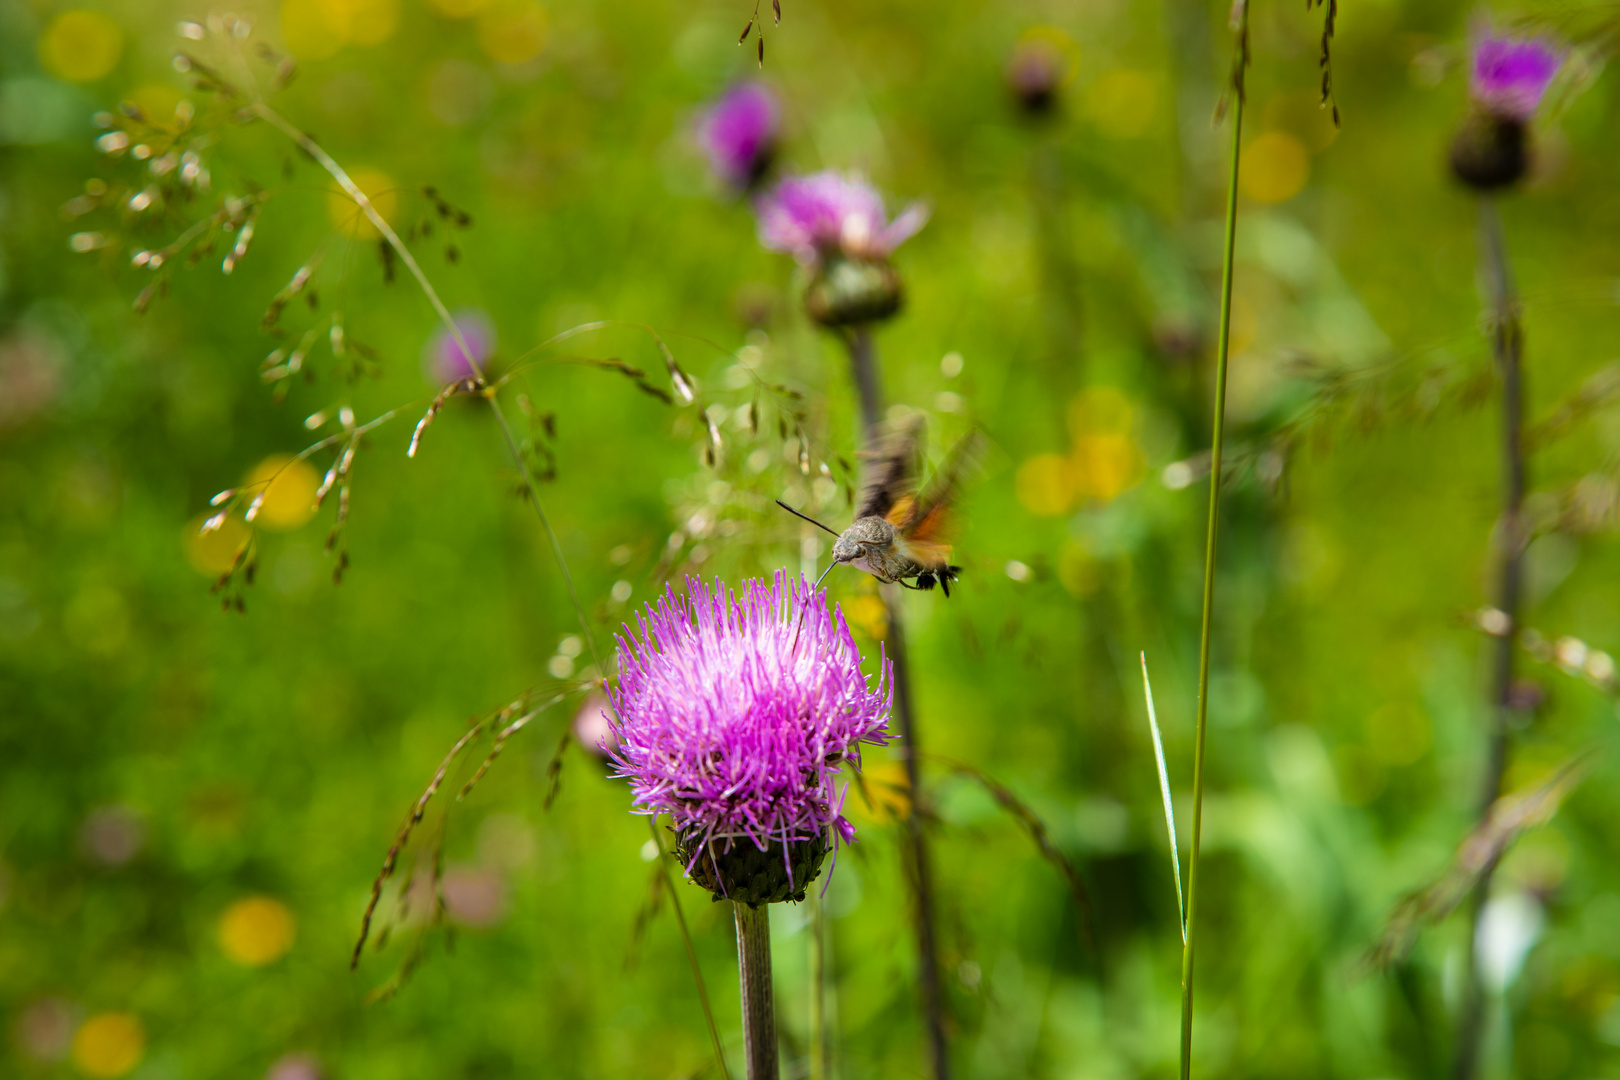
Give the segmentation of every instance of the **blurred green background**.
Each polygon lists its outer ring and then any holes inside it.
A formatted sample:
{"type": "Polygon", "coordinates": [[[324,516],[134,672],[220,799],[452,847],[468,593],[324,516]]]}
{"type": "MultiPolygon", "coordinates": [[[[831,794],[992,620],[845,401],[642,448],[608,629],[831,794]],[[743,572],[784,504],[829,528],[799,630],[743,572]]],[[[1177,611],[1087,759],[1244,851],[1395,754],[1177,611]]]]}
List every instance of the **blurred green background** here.
{"type": "MultiPolygon", "coordinates": [[[[453,399],[409,461],[404,449],[435,388],[422,373],[435,315],[403,271],[393,281],[320,170],[266,124],[232,124],[180,73],[178,23],[209,12],[167,0],[0,1],[0,1072],[8,1076],[343,1078],[714,1075],[684,953],[666,906],[640,931],[652,870],[625,785],[573,746],[548,811],[548,766],[581,701],[577,694],[517,734],[475,791],[452,803],[489,742],[454,767],[402,869],[442,836],[447,927],[408,915],[352,975],[346,965],[372,878],[401,820],[465,725],[531,690],[545,697],[591,674],[565,588],[488,412],[453,399]],[[343,405],[361,421],[403,408],[357,446],[341,586],[322,547],[335,509],[306,510],[331,450],[287,474],[259,520],[257,572],[238,616],[209,591],[247,526],[197,538],[211,496],[332,431],[343,405]],[[170,126],[177,109],[217,136],[204,154],[211,191],[133,211],[152,164],[96,143],[121,101],[170,126]],[[230,237],[137,315],[131,303],[155,275],[130,261],[250,191],[269,194],[239,267],[220,274],[230,237]],[[281,341],[260,330],[266,304],[316,250],[319,308],[288,306],[281,341]],[[267,387],[259,361],[313,327],[308,379],[267,387]],[[327,346],[331,313],[367,354],[327,346]]],[[[699,109],[737,78],[763,77],[783,98],[785,168],[860,168],[900,204],[926,198],[933,220],[897,254],[908,308],[877,334],[889,399],[931,413],[934,454],[974,424],[995,447],[964,502],[959,592],[908,595],[921,728],[930,751],[983,768],[1036,809],[1089,884],[1098,949],[1087,948],[1062,878],[980,788],[937,762],[930,770],[943,951],[957,1070],[966,1077],[1164,1077],[1175,1070],[1180,941],[1137,655],[1147,652],[1187,840],[1207,442],[1226,134],[1210,122],[1231,55],[1225,4],[786,0],[760,75],[736,36],[752,10],[741,0],[596,4],[518,0],[291,0],[238,5],[254,36],[301,62],[274,104],[377,193],[452,309],[487,312],[503,371],[551,335],[593,320],[623,320],[531,356],[501,399],[513,423],[556,457],[542,494],[599,639],[683,572],[738,579],[825,553],[772,497],[842,520],[856,411],[841,346],[802,316],[792,261],[760,250],[748,208],[709,179],[691,132],[699,109]],[[1023,116],[1003,77],[1017,43],[1030,31],[1062,47],[1073,71],[1049,117],[1023,116]],[[643,326],[661,333],[699,390],[695,405],[667,405],[586,359],[620,358],[668,390],[662,358],[643,326]],[[801,412],[814,481],[777,425],[785,408],[801,412]],[[440,218],[425,185],[471,217],[466,229],[440,218]],[[724,440],[710,467],[703,408],[724,440]]],[[[1471,824],[1487,729],[1483,643],[1470,615],[1488,600],[1499,455],[1476,278],[1475,202],[1444,175],[1444,147],[1465,108],[1464,54],[1474,5],[1453,0],[1354,0],[1342,10],[1332,60],[1342,131],[1317,106],[1320,10],[1255,6],[1229,412],[1244,466],[1229,495],[1218,583],[1195,1069],[1205,1077],[1425,1077],[1445,1072],[1463,962],[1461,917],[1431,929],[1392,974],[1356,967],[1400,896],[1437,878],[1471,824]],[[1337,398],[1320,394],[1322,371],[1351,372],[1337,398]]],[[[1517,843],[1498,876],[1487,1076],[1620,1076],[1620,765],[1603,757],[1555,820],[1517,843]]],[[[1615,357],[1620,249],[1616,90],[1590,47],[1540,130],[1534,181],[1502,206],[1524,302],[1531,419],[1545,416],[1615,357]]],[[[837,1076],[924,1076],[895,811],[850,797],[861,843],[843,853],[829,894],[837,1076]]],[[[1548,528],[1529,549],[1529,625],[1600,649],[1620,648],[1620,562],[1601,513],[1578,528],[1548,528]]],[[[1546,701],[1514,742],[1508,786],[1519,787],[1614,731],[1613,662],[1595,651],[1567,669],[1519,658],[1546,701]]],[[[1614,486],[1620,422],[1601,408],[1537,450],[1531,477],[1543,510],[1614,486]]],[[[725,1040],[740,1068],[735,961],[728,913],[679,885],[725,1040]]],[[[780,907],[773,928],[788,1075],[803,1075],[809,977],[803,909],[780,907]]],[[[828,579],[871,661],[883,628],[871,580],[847,570],[828,579]]],[[[1601,29],[1613,5],[1539,10],[1577,40],[1601,29]]],[[[898,774],[883,751],[868,757],[876,791],[898,774]]]]}

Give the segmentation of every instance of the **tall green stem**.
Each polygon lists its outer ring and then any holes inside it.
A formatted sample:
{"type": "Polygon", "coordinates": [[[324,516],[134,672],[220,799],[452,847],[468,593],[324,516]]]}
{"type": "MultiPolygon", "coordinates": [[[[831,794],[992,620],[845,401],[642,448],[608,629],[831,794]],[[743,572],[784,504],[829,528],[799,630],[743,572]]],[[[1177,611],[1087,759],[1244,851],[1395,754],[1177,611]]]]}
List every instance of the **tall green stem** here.
{"type": "MultiPolygon", "coordinates": [[[[247,111],[271,124],[300,147],[329,174],[395,252],[411,274],[481,382],[484,376],[477,358],[438,293],[407,246],[345,169],[310,137],[261,100],[248,107],[247,111]]],[[[492,389],[482,393],[493,414],[508,451],[523,478],[528,499],[547,538],[587,646],[599,674],[604,678],[608,674],[559,540],[540,499],[538,485],[492,389]]],[[[693,944],[672,884],[668,890],[696,981],[698,993],[722,1076],[729,1077],[693,944]]],[[[652,837],[663,851],[655,829],[652,837]]]]}
{"type": "Polygon", "coordinates": [[[810,1013],[809,1080],[825,1080],[827,1072],[827,1031],[825,1005],[826,928],[824,918],[824,907],[819,890],[811,889],[808,899],[810,910],[810,1013]]]}
{"type": "MultiPolygon", "coordinates": [[[[905,819],[905,863],[914,898],[914,925],[917,938],[919,983],[929,1043],[934,1080],[949,1080],[949,1063],[944,1014],[944,1002],[939,973],[930,859],[921,816],[920,744],[915,722],[907,645],[899,587],[891,584],[880,587],[889,626],[884,640],[891,665],[895,715],[899,738],[898,749],[904,765],[912,807],[905,819]]],[[[847,338],[853,377],[860,400],[865,449],[875,450],[881,437],[881,389],[875,345],[868,328],[860,326],[847,338]]]]}
{"type": "Polygon", "coordinates": [[[768,905],[732,902],[735,916],[744,1035],[747,1066],[747,1080],[778,1080],[779,1072],[769,932],[768,905]]]}
{"type": "MultiPolygon", "coordinates": [[[[1517,301],[1500,216],[1493,196],[1480,199],[1481,260],[1492,335],[1493,356],[1502,382],[1502,430],[1503,507],[1498,527],[1498,577],[1495,604],[1504,617],[1505,629],[1490,640],[1492,727],[1478,808],[1479,820],[1483,823],[1500,794],[1517,704],[1513,696],[1514,651],[1521,615],[1523,560],[1526,541],[1523,513],[1527,468],[1523,434],[1523,405],[1522,338],[1517,301]]],[[[1485,1002],[1477,953],[1480,924],[1496,864],[1494,860],[1485,866],[1470,898],[1467,961],[1452,1073],[1453,1080],[1472,1080],[1478,1074],[1479,1052],[1484,1032],[1485,1002]]]]}
{"type": "Polygon", "coordinates": [[[1231,153],[1226,216],[1210,474],[1210,491],[1203,587],[1195,746],[1192,839],[1187,893],[1186,928],[1182,964],[1180,1077],[1189,1080],[1191,1073],[1194,962],[1200,878],[1201,829],[1210,665],[1227,375],[1230,345],[1230,331],[1244,95],[1243,74],[1247,50],[1247,4],[1240,11],[1238,54],[1234,72],[1231,153]]]}

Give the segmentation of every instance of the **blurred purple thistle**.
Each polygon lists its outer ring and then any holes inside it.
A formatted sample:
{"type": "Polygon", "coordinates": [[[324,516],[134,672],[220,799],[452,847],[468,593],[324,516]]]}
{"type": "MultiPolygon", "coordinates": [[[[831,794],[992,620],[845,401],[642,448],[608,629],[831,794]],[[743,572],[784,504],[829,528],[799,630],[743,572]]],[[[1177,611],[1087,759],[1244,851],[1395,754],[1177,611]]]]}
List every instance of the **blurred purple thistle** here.
{"type": "Polygon", "coordinates": [[[857,175],[827,170],[809,176],[786,178],[756,201],[759,242],[769,250],[791,253],[804,265],[817,266],[829,255],[837,254],[856,259],[883,260],[927,222],[928,210],[923,204],[914,203],[891,222],[887,218],[882,198],[876,190],[857,175]]]}
{"type": "Polygon", "coordinates": [[[427,378],[436,385],[443,385],[476,375],[481,371],[487,372],[487,363],[495,350],[496,338],[493,322],[482,312],[475,309],[456,313],[454,320],[472,354],[471,363],[447,328],[442,328],[429,339],[423,350],[423,370],[427,378]]]}
{"type": "Polygon", "coordinates": [[[637,813],[671,815],[676,831],[699,853],[714,841],[746,838],[763,853],[771,845],[819,838],[853,840],[854,830],[842,816],[834,779],[845,761],[859,768],[861,743],[884,745],[892,699],[892,670],[883,658],[874,688],[860,670],[860,655],[842,616],[828,610],[824,593],[779,571],[773,583],[752,579],[737,593],[689,577],[684,595],[671,588],[618,638],[620,674],[610,687],[617,718],[611,755],[619,775],[631,781],[637,813]]]}
{"type": "Polygon", "coordinates": [[[731,187],[740,190],[750,190],[763,179],[775,154],[780,120],[780,108],[775,93],[762,83],[750,81],[734,85],[702,115],[698,123],[697,136],[713,172],[731,187]]]}
{"type": "Polygon", "coordinates": [[[1473,99],[1483,110],[1503,120],[1527,123],[1538,109],[1547,89],[1562,65],[1564,53],[1549,41],[1540,38],[1524,40],[1485,32],[1475,38],[1471,64],[1470,91],[1473,99]]]}

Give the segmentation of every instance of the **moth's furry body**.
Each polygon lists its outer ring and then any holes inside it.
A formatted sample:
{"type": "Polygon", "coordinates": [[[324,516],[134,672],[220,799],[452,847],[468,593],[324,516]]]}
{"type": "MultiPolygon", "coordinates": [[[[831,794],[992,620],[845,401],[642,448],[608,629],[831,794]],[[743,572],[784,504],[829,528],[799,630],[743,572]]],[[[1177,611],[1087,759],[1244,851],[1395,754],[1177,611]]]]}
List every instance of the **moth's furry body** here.
{"type": "Polygon", "coordinates": [[[949,565],[947,549],[933,544],[934,552],[928,553],[915,549],[892,523],[879,516],[867,516],[857,520],[836,539],[832,552],[834,561],[847,564],[870,574],[885,583],[898,583],[912,588],[931,589],[937,581],[949,597],[949,583],[960,568],[949,565]],[[914,577],[916,584],[907,584],[914,577]]]}

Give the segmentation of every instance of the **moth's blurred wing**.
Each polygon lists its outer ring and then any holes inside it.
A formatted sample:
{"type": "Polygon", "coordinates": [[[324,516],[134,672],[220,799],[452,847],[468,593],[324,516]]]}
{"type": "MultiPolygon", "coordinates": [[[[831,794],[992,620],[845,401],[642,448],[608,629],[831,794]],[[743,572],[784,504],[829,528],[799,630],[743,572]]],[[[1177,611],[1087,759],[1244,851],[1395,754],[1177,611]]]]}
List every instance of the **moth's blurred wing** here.
{"type": "Polygon", "coordinates": [[[955,443],[946,458],[908,510],[908,521],[895,523],[906,540],[913,545],[930,545],[943,546],[948,556],[949,548],[945,544],[951,524],[951,509],[964,481],[977,470],[983,454],[984,440],[981,433],[974,429],[955,443]]]}
{"type": "Polygon", "coordinates": [[[862,486],[856,509],[855,519],[871,516],[884,517],[895,523],[892,514],[903,499],[914,497],[918,462],[926,421],[922,414],[913,414],[900,422],[890,425],[875,450],[860,455],[866,462],[862,486]]]}

